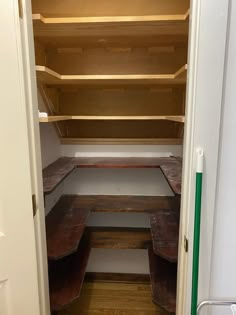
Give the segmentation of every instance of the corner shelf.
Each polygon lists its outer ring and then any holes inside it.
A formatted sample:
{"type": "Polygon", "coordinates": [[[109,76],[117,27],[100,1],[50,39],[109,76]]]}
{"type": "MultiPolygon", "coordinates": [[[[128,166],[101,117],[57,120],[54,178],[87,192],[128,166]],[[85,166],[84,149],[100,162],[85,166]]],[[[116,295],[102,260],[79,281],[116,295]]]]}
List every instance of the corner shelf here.
{"type": "Polygon", "coordinates": [[[37,78],[39,82],[48,85],[100,85],[98,84],[107,85],[117,85],[121,84],[129,85],[161,84],[186,84],[187,65],[185,65],[178,70],[172,74],[135,74],[113,75],[62,75],[44,66],[37,65],[36,68],[37,78]]]}
{"type": "Polygon", "coordinates": [[[46,227],[47,245],[48,259],[57,260],[76,252],[83,234],[85,227],[90,211],[90,209],[86,209],[79,207],[78,203],[76,198],[64,198],[62,197],[47,216],[46,219],[46,227]]]}
{"type": "Polygon", "coordinates": [[[180,159],[174,157],[154,158],[131,158],[95,157],[77,157],[79,158],[62,157],[57,160],[43,170],[43,181],[44,193],[47,194],[53,191],[75,168],[160,168],[165,176],[171,188],[175,194],[179,195],[181,194],[182,164],[180,159]]]}
{"type": "Polygon", "coordinates": [[[171,263],[154,254],[152,249],[150,248],[148,252],[149,256],[150,276],[151,283],[152,289],[153,302],[166,310],[171,313],[175,313],[176,309],[176,297],[177,275],[177,264],[171,263]]]}
{"type": "Polygon", "coordinates": [[[150,216],[150,221],[152,238],[154,255],[155,254],[169,261],[169,262],[176,263],[178,258],[178,252],[179,230],[179,215],[176,210],[162,210],[154,212],[150,216]]]}
{"type": "Polygon", "coordinates": [[[79,246],[78,250],[74,254],[64,258],[58,261],[53,261],[49,262],[49,277],[50,297],[51,311],[58,311],[66,307],[78,298],[79,298],[81,290],[85,275],[88,260],[90,252],[90,248],[87,243],[85,239],[82,239],[79,246]]]}
{"type": "Polygon", "coordinates": [[[183,115],[171,116],[120,116],[101,116],[95,115],[97,116],[86,115],[80,116],[49,116],[44,118],[38,118],[41,123],[53,122],[69,120],[164,120],[178,122],[183,123],[185,122],[185,118],[183,115]]]}

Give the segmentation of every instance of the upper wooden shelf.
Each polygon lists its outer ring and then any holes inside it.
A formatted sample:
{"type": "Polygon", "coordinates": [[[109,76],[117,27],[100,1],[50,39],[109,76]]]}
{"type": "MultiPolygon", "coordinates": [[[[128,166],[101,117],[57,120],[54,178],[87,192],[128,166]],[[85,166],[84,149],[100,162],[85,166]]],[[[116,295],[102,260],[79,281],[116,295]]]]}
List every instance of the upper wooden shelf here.
{"type": "Polygon", "coordinates": [[[96,35],[107,36],[111,35],[115,36],[130,35],[163,35],[178,35],[187,34],[188,30],[188,26],[189,10],[188,10],[182,14],[143,15],[129,16],[121,15],[123,16],[107,16],[85,17],[71,17],[51,16],[47,17],[42,14],[33,14],[34,33],[36,37],[47,37],[49,36],[54,37],[63,36],[63,37],[96,35]]]}
{"type": "Polygon", "coordinates": [[[39,122],[43,123],[54,122],[69,120],[73,119],[72,118],[72,116],[68,116],[62,115],[64,116],[56,115],[55,116],[41,117],[39,117],[39,122]]]}
{"type": "Polygon", "coordinates": [[[162,84],[182,84],[186,83],[187,65],[185,65],[178,70],[172,74],[135,74],[113,75],[62,75],[44,66],[40,66],[36,66],[37,77],[38,81],[44,84],[51,85],[114,85],[123,85],[121,84],[129,85],[162,84]]]}
{"type": "Polygon", "coordinates": [[[87,115],[81,115],[79,116],[51,116],[40,118],[39,119],[40,122],[43,123],[53,122],[69,120],[164,120],[178,122],[184,123],[186,118],[182,115],[170,116],[130,116],[132,115],[126,116],[101,116],[95,115],[97,116],[87,115]]]}
{"type": "Polygon", "coordinates": [[[62,181],[68,175],[76,168],[143,168],[160,168],[164,174],[170,186],[175,194],[181,194],[181,182],[182,166],[181,159],[173,157],[159,158],[131,158],[97,157],[77,157],[79,158],[62,157],[57,160],[43,170],[43,185],[45,194],[52,192],[62,181]]]}

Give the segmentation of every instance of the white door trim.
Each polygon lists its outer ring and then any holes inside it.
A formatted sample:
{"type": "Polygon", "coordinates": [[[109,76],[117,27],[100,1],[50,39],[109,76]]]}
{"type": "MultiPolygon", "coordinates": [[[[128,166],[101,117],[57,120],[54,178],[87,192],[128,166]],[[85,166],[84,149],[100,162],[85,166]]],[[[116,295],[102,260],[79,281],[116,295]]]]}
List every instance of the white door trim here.
{"type": "Polygon", "coordinates": [[[43,192],[42,169],[41,155],[40,138],[38,118],[38,106],[37,87],[35,67],[35,60],[34,45],[33,32],[32,17],[31,0],[21,0],[23,17],[21,20],[21,34],[23,69],[24,73],[27,117],[27,122],[29,138],[31,170],[32,192],[36,195],[37,209],[37,213],[34,218],[35,238],[36,242],[38,275],[39,295],[40,311],[40,315],[50,315],[49,290],[47,256],[45,222],[45,213],[43,192]]]}
{"type": "Polygon", "coordinates": [[[191,308],[192,263],[193,228],[195,193],[195,179],[196,157],[195,153],[198,147],[203,147],[205,156],[205,163],[203,181],[202,218],[200,253],[199,298],[200,301],[209,297],[211,254],[216,191],[216,183],[219,141],[221,107],[222,99],[225,50],[227,31],[228,7],[228,0],[192,0],[190,18],[189,67],[188,71],[186,123],[185,128],[183,178],[180,227],[181,225],[180,235],[178,279],[177,315],[189,315],[191,308]],[[187,255],[184,250],[184,235],[189,239],[189,251],[187,255]]]}

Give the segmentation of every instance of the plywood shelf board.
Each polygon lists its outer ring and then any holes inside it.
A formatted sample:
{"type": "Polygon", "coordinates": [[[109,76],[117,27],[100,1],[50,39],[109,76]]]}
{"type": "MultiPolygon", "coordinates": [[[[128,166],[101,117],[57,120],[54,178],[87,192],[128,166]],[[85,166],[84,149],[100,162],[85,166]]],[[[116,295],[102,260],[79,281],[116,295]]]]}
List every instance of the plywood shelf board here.
{"type": "Polygon", "coordinates": [[[126,116],[97,116],[85,115],[82,115],[78,116],[51,116],[40,118],[38,119],[41,123],[61,121],[70,120],[165,120],[179,122],[184,123],[185,118],[181,115],[175,116],[130,116],[132,115],[126,116]]]}
{"type": "Polygon", "coordinates": [[[76,202],[76,198],[64,198],[62,197],[47,216],[46,221],[47,250],[49,260],[50,259],[57,260],[67,256],[77,251],[79,244],[84,232],[85,226],[91,209],[86,208],[82,208],[78,206],[76,202]]]}
{"type": "Polygon", "coordinates": [[[99,157],[77,157],[79,158],[62,157],[57,160],[43,170],[43,185],[45,194],[52,192],[63,180],[67,176],[76,168],[144,168],[158,168],[160,167],[168,181],[173,191],[177,194],[181,194],[181,178],[182,164],[180,159],[173,157],[165,158],[129,158],[99,157]]]}
{"type": "Polygon", "coordinates": [[[175,162],[168,163],[168,161],[166,164],[162,164],[160,168],[168,183],[174,193],[178,195],[182,195],[181,194],[182,185],[181,187],[182,179],[182,160],[176,159],[175,162]]]}
{"type": "Polygon", "coordinates": [[[161,209],[150,215],[150,220],[151,230],[153,245],[153,250],[155,254],[171,262],[177,262],[178,256],[179,227],[179,210],[174,209],[166,210],[161,209]]]}
{"type": "Polygon", "coordinates": [[[72,17],[51,16],[47,17],[42,14],[33,14],[32,19],[33,17],[34,32],[36,37],[45,37],[52,36],[56,37],[61,36],[67,37],[76,36],[90,36],[99,34],[101,38],[105,36],[125,36],[129,35],[133,36],[142,35],[174,35],[172,34],[180,35],[187,34],[188,30],[189,9],[185,13],[181,14],[142,15],[126,16],[127,15],[116,16],[112,16],[72,17]]]}
{"type": "Polygon", "coordinates": [[[120,23],[138,23],[153,22],[151,23],[159,22],[186,21],[189,17],[189,10],[183,14],[160,15],[154,15],[132,16],[112,16],[80,17],[46,17],[41,14],[33,14],[32,17],[34,22],[40,22],[43,24],[57,24],[59,27],[59,24],[90,24],[107,23],[111,24],[120,23]]]}
{"type": "Polygon", "coordinates": [[[76,253],[58,261],[49,262],[49,279],[50,297],[51,311],[57,311],[63,309],[79,298],[85,275],[88,260],[90,252],[90,249],[85,239],[82,239],[80,243],[79,247],[76,253]]]}
{"type": "Polygon", "coordinates": [[[157,83],[164,84],[182,84],[186,82],[187,65],[185,65],[178,70],[172,74],[136,74],[114,75],[62,75],[44,66],[36,66],[37,77],[38,81],[45,84],[49,85],[84,84],[90,84],[94,85],[101,84],[120,84],[124,83],[131,84],[159,84],[157,83]]]}
{"type": "Polygon", "coordinates": [[[169,262],[154,254],[153,250],[150,248],[148,252],[149,256],[150,276],[151,281],[152,291],[153,302],[166,310],[171,313],[175,313],[176,309],[176,297],[177,275],[177,264],[169,262]]]}
{"type": "Polygon", "coordinates": [[[43,170],[43,186],[44,194],[47,194],[53,191],[75,168],[71,158],[67,157],[62,157],[57,160],[45,168],[43,170]]]}
{"type": "Polygon", "coordinates": [[[91,248],[120,249],[145,249],[149,248],[152,241],[150,229],[146,228],[133,228],[111,227],[87,227],[85,232],[89,242],[91,248]]]}
{"type": "Polygon", "coordinates": [[[183,139],[181,138],[68,138],[64,137],[66,138],[60,138],[61,145],[62,144],[66,145],[77,144],[113,144],[132,145],[142,144],[169,145],[182,145],[183,143],[183,139]]]}
{"type": "Polygon", "coordinates": [[[66,116],[54,115],[56,116],[40,117],[39,118],[39,122],[42,123],[55,122],[60,121],[71,120],[72,118],[72,116],[66,116]]]}

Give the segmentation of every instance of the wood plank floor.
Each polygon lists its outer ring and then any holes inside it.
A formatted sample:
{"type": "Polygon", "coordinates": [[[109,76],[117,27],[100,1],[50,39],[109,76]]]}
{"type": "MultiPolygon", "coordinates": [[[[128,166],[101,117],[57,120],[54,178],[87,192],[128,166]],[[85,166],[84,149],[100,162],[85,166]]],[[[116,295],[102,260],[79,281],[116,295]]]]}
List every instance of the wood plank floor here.
{"type": "Polygon", "coordinates": [[[60,311],[58,315],[167,315],[170,314],[152,303],[151,287],[149,283],[125,283],[103,282],[85,282],[83,286],[80,298],[64,311],[60,311]]]}

